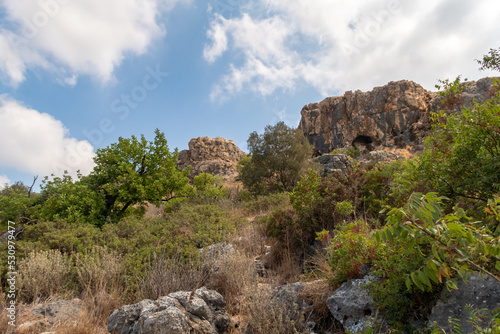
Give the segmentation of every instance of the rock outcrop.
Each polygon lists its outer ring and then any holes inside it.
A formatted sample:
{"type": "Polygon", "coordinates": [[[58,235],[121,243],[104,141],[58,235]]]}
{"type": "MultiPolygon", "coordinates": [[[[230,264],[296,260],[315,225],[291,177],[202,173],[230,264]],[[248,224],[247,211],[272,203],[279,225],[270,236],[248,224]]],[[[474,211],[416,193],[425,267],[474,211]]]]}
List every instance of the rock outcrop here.
{"type": "Polygon", "coordinates": [[[207,289],[203,287],[193,292],[183,291],[172,293],[155,301],[147,299],[133,305],[127,305],[114,311],[108,319],[108,332],[115,334],[153,334],[157,333],[176,334],[198,333],[203,334],[218,334],[227,332],[230,324],[230,319],[226,312],[226,304],[221,295],[215,291],[207,289]]]}
{"type": "MultiPolygon", "coordinates": [[[[361,149],[363,153],[384,148],[403,148],[409,146],[415,151],[421,150],[423,146],[423,139],[430,129],[429,114],[441,108],[441,100],[437,94],[426,90],[418,84],[411,81],[404,80],[395,82],[391,82],[382,87],[377,87],[368,92],[348,91],[343,96],[327,98],[321,102],[306,105],[301,112],[302,116],[299,127],[319,154],[330,152],[334,149],[353,145],[361,149]]],[[[462,94],[463,102],[468,103],[472,100],[479,101],[484,100],[492,84],[491,78],[485,78],[475,82],[467,82],[463,84],[464,90],[462,94]]]]}
{"type": "Polygon", "coordinates": [[[227,181],[234,180],[237,176],[237,164],[246,154],[234,144],[234,140],[229,140],[219,137],[214,139],[207,137],[198,137],[190,140],[189,145],[189,150],[179,151],[178,164],[181,169],[184,169],[190,165],[192,166],[191,173],[193,177],[201,173],[208,173],[220,176],[227,181]]]}
{"type": "Polygon", "coordinates": [[[372,326],[372,322],[375,320],[377,309],[372,299],[369,295],[366,285],[376,278],[368,275],[361,279],[352,279],[342,284],[340,288],[335,291],[333,295],[328,298],[326,303],[333,317],[343,325],[344,329],[354,333],[362,332],[367,328],[372,326]]]}
{"type": "Polygon", "coordinates": [[[336,171],[338,171],[344,174],[349,170],[353,168],[353,164],[347,155],[343,154],[325,154],[314,159],[314,160],[320,163],[321,167],[323,168],[322,175],[325,176],[336,171]]]}
{"type": "MultiPolygon", "coordinates": [[[[485,309],[492,311],[500,306],[500,283],[488,276],[482,277],[477,273],[469,277],[468,281],[464,282],[459,282],[457,285],[458,289],[448,292],[446,289],[443,294],[432,311],[429,321],[429,327],[435,322],[442,328],[446,330],[446,332],[450,332],[450,327],[449,318],[458,319],[460,323],[464,333],[473,333],[474,329],[466,308],[471,306],[476,310],[485,309]]],[[[485,321],[488,319],[482,319],[485,321]]]]}

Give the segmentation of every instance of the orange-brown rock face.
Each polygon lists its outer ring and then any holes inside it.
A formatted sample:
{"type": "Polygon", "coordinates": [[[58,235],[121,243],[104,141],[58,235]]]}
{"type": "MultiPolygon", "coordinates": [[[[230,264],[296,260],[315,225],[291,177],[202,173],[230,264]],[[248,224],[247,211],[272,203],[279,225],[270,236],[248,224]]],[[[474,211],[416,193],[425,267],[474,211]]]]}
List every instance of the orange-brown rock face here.
{"type": "MultiPolygon", "coordinates": [[[[391,82],[382,87],[377,87],[368,92],[352,91],[346,92],[343,96],[326,98],[323,102],[306,105],[301,112],[302,118],[299,126],[304,134],[319,153],[326,153],[338,148],[354,145],[365,151],[371,151],[382,148],[403,148],[409,146],[415,151],[422,149],[423,145],[423,138],[430,129],[429,113],[438,109],[440,105],[437,94],[426,90],[418,84],[411,81],[403,81],[391,82]]],[[[491,86],[491,78],[487,78],[474,82],[464,83],[464,98],[466,102],[473,98],[480,101],[491,86]]]]}
{"type": "Polygon", "coordinates": [[[193,138],[189,143],[189,150],[184,150],[179,152],[178,163],[179,167],[183,169],[190,165],[192,166],[191,175],[194,176],[203,173],[208,173],[221,176],[225,181],[234,180],[237,176],[237,164],[246,154],[235,145],[233,140],[229,140],[219,137],[214,139],[207,137],[193,138]]]}

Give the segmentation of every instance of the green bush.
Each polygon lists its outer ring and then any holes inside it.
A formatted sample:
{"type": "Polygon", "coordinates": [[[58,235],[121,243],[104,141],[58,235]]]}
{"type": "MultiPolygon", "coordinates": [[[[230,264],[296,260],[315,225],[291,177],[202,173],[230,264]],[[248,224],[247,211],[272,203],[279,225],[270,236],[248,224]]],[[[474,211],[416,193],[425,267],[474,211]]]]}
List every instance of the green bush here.
{"type": "Polygon", "coordinates": [[[371,229],[364,221],[357,221],[343,226],[335,232],[328,248],[329,263],[334,274],[330,281],[334,285],[338,285],[349,279],[362,277],[366,272],[366,268],[370,266],[377,256],[378,243],[370,237],[371,229]]]}

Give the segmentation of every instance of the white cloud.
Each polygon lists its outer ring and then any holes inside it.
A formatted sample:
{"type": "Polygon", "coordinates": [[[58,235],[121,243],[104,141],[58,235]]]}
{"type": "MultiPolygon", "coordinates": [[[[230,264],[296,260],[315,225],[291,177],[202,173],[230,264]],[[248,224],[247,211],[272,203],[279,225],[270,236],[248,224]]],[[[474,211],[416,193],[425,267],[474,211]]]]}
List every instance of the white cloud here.
{"type": "Polygon", "coordinates": [[[6,184],[8,185],[12,182],[11,181],[8,177],[4,175],[0,175],[0,190],[3,190],[4,189],[6,184]]]}
{"type": "Polygon", "coordinates": [[[14,100],[2,95],[0,99],[0,144],[0,166],[5,167],[13,167],[20,171],[27,172],[37,175],[44,176],[52,174],[61,175],[65,169],[73,176],[75,176],[78,169],[84,175],[89,174],[93,167],[94,148],[86,141],[82,141],[69,137],[68,131],[61,122],[49,115],[26,107],[14,100]]]}
{"type": "Polygon", "coordinates": [[[86,75],[95,76],[104,83],[113,79],[113,71],[128,54],[139,55],[145,53],[153,41],[164,36],[166,32],[158,19],[163,12],[171,10],[177,2],[189,2],[190,0],[57,0],[0,0],[0,5],[7,14],[3,30],[0,30],[0,46],[3,53],[0,57],[0,69],[13,85],[17,85],[24,80],[27,67],[42,65],[55,71],[62,77],[61,82],[66,82],[71,85],[75,83],[77,75],[86,75]],[[15,41],[16,47],[12,46],[12,37],[10,45],[7,41],[12,35],[16,36],[15,41]]]}
{"type": "Polygon", "coordinates": [[[211,95],[212,99],[219,99],[244,91],[254,91],[266,96],[280,89],[290,90],[304,84],[312,86],[325,95],[339,94],[345,90],[368,89],[391,81],[404,79],[413,80],[421,84],[427,89],[433,89],[438,79],[453,78],[460,74],[472,80],[496,73],[479,72],[474,59],[481,58],[489,49],[498,47],[498,31],[500,19],[500,3],[495,0],[480,0],[472,2],[467,0],[414,1],[410,0],[364,0],[355,2],[324,0],[255,0],[240,10],[242,16],[225,19],[215,15],[207,34],[209,42],[205,47],[204,58],[210,62],[216,62],[225,53],[232,53],[226,73],[214,87],[211,95]]]}

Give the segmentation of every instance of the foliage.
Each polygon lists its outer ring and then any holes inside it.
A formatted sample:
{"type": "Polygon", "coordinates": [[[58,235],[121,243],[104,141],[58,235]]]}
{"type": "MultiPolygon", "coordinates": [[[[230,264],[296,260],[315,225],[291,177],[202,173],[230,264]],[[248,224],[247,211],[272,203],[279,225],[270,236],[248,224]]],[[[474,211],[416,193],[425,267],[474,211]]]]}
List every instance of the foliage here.
{"type": "Polygon", "coordinates": [[[489,198],[500,191],[500,92],[496,91],[493,97],[481,103],[475,103],[469,108],[463,108],[462,113],[454,113],[447,115],[444,111],[434,114],[435,130],[426,140],[426,148],[415,171],[419,180],[428,184],[431,189],[454,200],[458,198],[470,198],[485,202],[489,198]]]}
{"type": "Polygon", "coordinates": [[[311,164],[310,159],[313,153],[312,147],[299,129],[293,129],[289,127],[282,121],[273,126],[266,126],[264,134],[260,135],[255,132],[249,135],[248,144],[248,148],[252,157],[245,160],[240,169],[240,177],[245,187],[249,189],[253,194],[262,194],[272,192],[289,191],[293,189],[300,177],[311,164]]]}
{"type": "Polygon", "coordinates": [[[30,194],[30,188],[25,185],[21,182],[18,182],[12,185],[8,185],[0,191],[0,226],[6,226],[9,220],[16,222],[20,218],[26,215],[28,207],[33,203],[34,199],[30,194]]]}
{"type": "Polygon", "coordinates": [[[338,148],[331,151],[330,154],[344,154],[350,157],[355,159],[361,155],[361,151],[357,147],[353,146],[348,146],[350,147],[338,148]]]}
{"type": "Polygon", "coordinates": [[[493,70],[500,71],[500,47],[498,50],[494,49],[490,49],[490,50],[487,55],[484,55],[482,60],[475,60],[481,65],[480,70],[492,69],[493,70]]]}
{"type": "Polygon", "coordinates": [[[223,197],[227,194],[227,190],[223,188],[223,179],[219,176],[214,176],[208,173],[202,173],[194,177],[193,181],[193,185],[196,193],[196,197],[202,199],[211,200],[218,199],[223,197]]]}
{"type": "Polygon", "coordinates": [[[124,216],[128,209],[134,205],[144,206],[149,203],[159,206],[162,202],[174,198],[176,191],[181,189],[188,184],[187,174],[189,170],[180,171],[176,164],[177,149],[170,153],[164,133],[156,129],[154,141],[148,142],[142,134],[139,141],[134,135],[129,139],[119,138],[119,141],[106,148],[97,150],[95,160],[96,166],[86,181],[87,185],[95,191],[103,194],[105,203],[102,213],[114,223],[124,216]]]}
{"type": "Polygon", "coordinates": [[[409,274],[404,281],[410,290],[415,286],[424,291],[430,291],[434,286],[445,282],[448,288],[456,288],[456,278],[466,279],[467,274],[474,270],[479,270],[498,280],[498,278],[488,270],[500,270],[500,252],[499,237],[493,235],[489,229],[480,222],[473,222],[471,218],[467,217],[462,209],[456,209],[454,213],[444,215],[442,208],[442,202],[447,199],[434,193],[423,194],[415,193],[410,198],[407,205],[402,208],[393,208],[388,214],[386,227],[376,233],[379,242],[393,242],[400,239],[405,241],[407,247],[419,247],[422,256],[426,261],[425,265],[409,274]]]}
{"type": "Polygon", "coordinates": [[[78,180],[74,181],[70,175],[66,173],[61,177],[54,177],[50,179],[47,177],[42,181],[41,194],[34,209],[35,217],[49,221],[58,220],[63,220],[70,223],[87,223],[99,225],[107,218],[103,214],[104,202],[104,198],[101,193],[93,190],[81,180],[82,174],[78,174],[78,180]]]}
{"type": "Polygon", "coordinates": [[[96,165],[90,175],[85,177],[78,175],[78,180],[74,180],[67,174],[61,177],[46,178],[42,186],[42,192],[37,205],[39,218],[50,220],[62,219],[73,223],[77,222],[90,223],[100,226],[107,222],[115,223],[128,214],[135,213],[142,214],[149,203],[159,206],[163,201],[167,201],[175,197],[175,193],[185,188],[189,181],[187,177],[188,170],[181,172],[176,165],[177,151],[170,152],[164,134],[156,129],[154,141],[148,142],[143,135],[139,141],[134,135],[130,139],[119,138],[118,143],[111,144],[109,147],[97,150],[94,160],[96,165]]]}
{"type": "Polygon", "coordinates": [[[337,285],[349,279],[362,277],[364,273],[363,269],[374,261],[377,255],[377,250],[378,246],[376,241],[370,237],[371,228],[365,222],[359,221],[348,224],[342,227],[337,231],[331,241],[328,249],[329,259],[329,263],[335,275],[331,278],[332,285],[337,285]]]}
{"type": "Polygon", "coordinates": [[[405,278],[425,264],[426,259],[421,256],[421,251],[418,247],[408,247],[404,240],[394,240],[394,242],[389,242],[379,245],[376,256],[372,263],[371,273],[379,278],[368,284],[368,289],[373,299],[375,300],[380,311],[386,315],[386,319],[392,328],[403,329],[407,324],[408,318],[423,319],[429,312],[431,308],[425,305],[432,305],[433,297],[438,292],[440,292],[439,286],[434,292],[426,293],[419,291],[408,291],[405,282],[405,278]]]}

